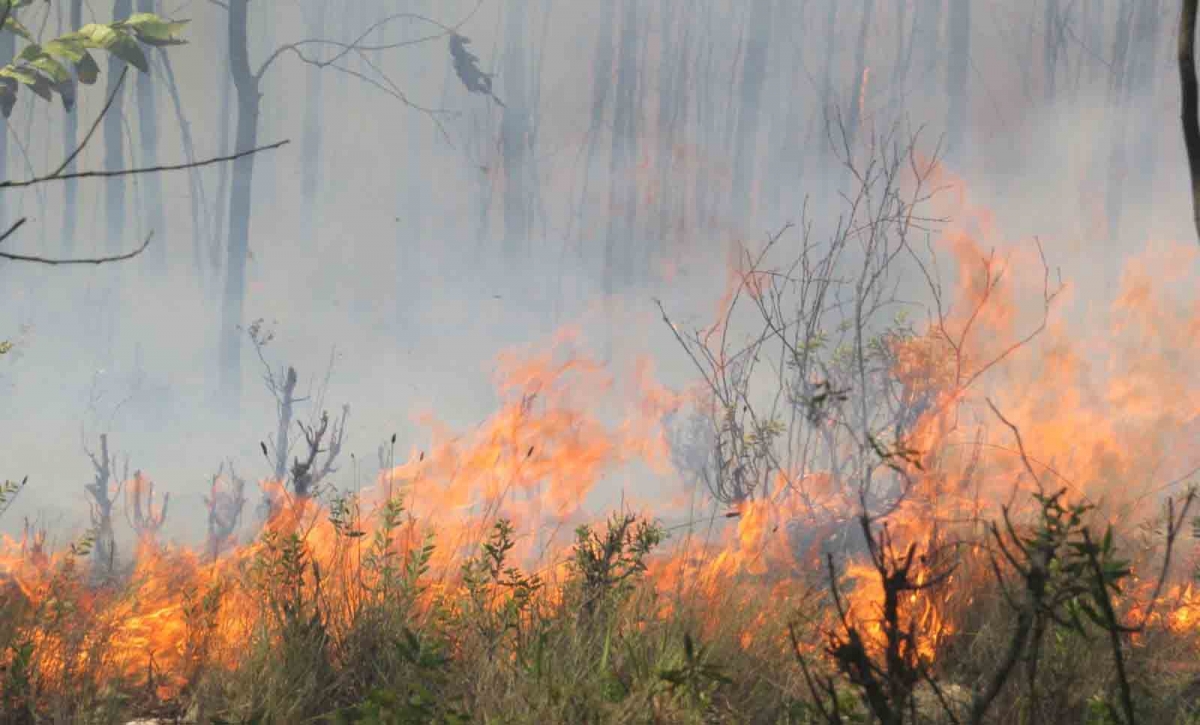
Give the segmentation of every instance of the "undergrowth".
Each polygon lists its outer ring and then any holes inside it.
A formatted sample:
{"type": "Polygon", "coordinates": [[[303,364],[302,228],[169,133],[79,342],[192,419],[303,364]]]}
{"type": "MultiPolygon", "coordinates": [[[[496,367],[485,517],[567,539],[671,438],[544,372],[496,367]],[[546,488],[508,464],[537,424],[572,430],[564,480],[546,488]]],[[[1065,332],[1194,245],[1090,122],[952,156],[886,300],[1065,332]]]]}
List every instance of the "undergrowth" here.
{"type": "MultiPolygon", "coordinates": [[[[846,665],[851,637],[820,613],[835,609],[829,593],[800,596],[803,582],[783,583],[795,596],[765,596],[750,582],[730,581],[712,591],[684,584],[669,588],[647,574],[655,556],[664,556],[666,531],[656,522],[622,512],[601,525],[579,527],[568,554],[552,566],[525,567],[516,559],[517,531],[501,518],[468,550],[457,573],[434,572],[435,538],[412,518],[397,496],[383,505],[369,535],[356,500],[336,497],[324,510],[338,537],[330,555],[317,557],[304,527],[265,529],[247,558],[190,583],[177,597],[184,649],[165,666],[152,645],[131,661],[124,657],[122,623],[151,585],[134,565],[117,580],[98,585],[88,579],[89,538],[41,564],[48,570],[35,592],[6,580],[0,600],[0,705],[5,723],[64,722],[122,723],[138,717],[212,723],[713,723],[868,723],[882,720],[861,673],[846,665]]],[[[1040,526],[1010,529],[1032,556],[1038,545],[1061,551],[1060,564],[1050,564],[1046,600],[1036,648],[1025,650],[990,708],[986,722],[1124,723],[1114,696],[1113,658],[1100,619],[1085,577],[1089,551],[1077,545],[1084,509],[1065,508],[1047,497],[1040,526]]],[[[980,584],[954,612],[957,628],[931,660],[912,653],[903,713],[894,722],[967,722],[972,693],[988,680],[1013,638],[1012,584],[974,575],[980,584]]],[[[1124,643],[1123,662],[1140,722],[1200,722],[1200,683],[1185,666],[1194,659],[1196,638],[1149,627],[1124,643]]],[[[1130,574],[1107,536],[1098,551],[1115,581],[1130,574]]],[[[963,557],[956,572],[969,578],[985,559],[963,557]]],[[[889,663],[879,660],[873,675],[884,678],[889,663]]],[[[818,590],[823,573],[815,566],[810,584],[818,590]]]]}

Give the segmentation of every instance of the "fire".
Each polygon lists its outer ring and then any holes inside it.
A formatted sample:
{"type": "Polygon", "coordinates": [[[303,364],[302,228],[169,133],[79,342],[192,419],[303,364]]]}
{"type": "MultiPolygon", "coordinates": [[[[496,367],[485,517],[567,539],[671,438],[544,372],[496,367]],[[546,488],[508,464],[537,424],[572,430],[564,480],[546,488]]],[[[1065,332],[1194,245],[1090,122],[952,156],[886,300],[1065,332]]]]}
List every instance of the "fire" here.
{"type": "MultiPolygon", "coordinates": [[[[592,500],[608,495],[613,472],[627,464],[644,464],[663,481],[674,477],[664,420],[695,401],[658,384],[649,360],[636,365],[627,410],[607,410],[606,396],[617,389],[605,366],[575,351],[579,333],[566,330],[545,353],[504,353],[498,364],[499,410],[474,431],[460,435],[430,417],[431,444],[381,471],[371,488],[332,499],[294,498],[283,481],[261,482],[274,507],[253,541],[219,541],[201,550],[162,545],[156,538],[168,506],[141,472],[124,487],[138,526],[139,542],[122,588],[91,580],[84,552],[46,553],[36,536],[4,541],[0,551],[0,596],[38,614],[20,638],[31,645],[41,686],[53,690],[75,673],[151,686],[165,700],[186,689],[203,667],[236,668],[246,655],[245,644],[266,629],[268,640],[303,618],[320,616],[335,637],[352,629],[358,615],[389,597],[408,597],[415,618],[465,607],[463,570],[501,518],[512,522],[510,564],[537,574],[529,589],[566,579],[572,529],[598,519],[592,500]],[[404,578],[418,569],[429,577],[420,588],[404,578]]],[[[1074,326],[1041,317],[1055,299],[1041,276],[1019,274],[1038,259],[1029,247],[985,254],[981,238],[994,243],[994,222],[958,188],[961,224],[943,234],[939,250],[959,263],[953,303],[908,335],[883,341],[900,404],[916,412],[896,450],[869,472],[893,472],[909,486],[904,497],[868,528],[887,531],[896,552],[921,551],[896,607],[901,625],[914,631],[915,656],[929,663],[964,629],[957,619],[992,575],[985,566],[938,569],[931,553],[962,544],[981,562],[982,526],[1023,493],[1066,487],[1069,500],[1095,502],[1108,520],[1130,521],[1154,512],[1160,491],[1195,467],[1171,442],[1196,429],[1200,384],[1190,373],[1200,321],[1200,302],[1180,300],[1184,278],[1160,274],[1195,262],[1193,250],[1166,245],[1129,264],[1110,310],[1067,309],[1074,326]],[[1079,319],[1102,333],[1078,341],[1079,319]],[[1031,328],[1044,333],[1037,346],[1020,346],[1031,328]]],[[[656,595],[656,616],[667,619],[686,609],[699,611],[710,636],[737,614],[736,640],[742,648],[789,646],[780,622],[825,588],[827,553],[845,566],[834,584],[841,602],[822,601],[821,628],[858,627],[875,653],[887,645],[880,554],[854,548],[860,502],[842,474],[816,465],[780,466],[765,490],[713,513],[702,527],[671,490],[636,497],[650,515],[688,517],[673,544],[649,559],[646,574],[656,595]],[[832,539],[851,543],[829,552],[832,539]]],[[[1170,584],[1155,602],[1144,582],[1121,600],[1123,615],[1177,632],[1194,631],[1200,597],[1190,585],[1170,584]]],[[[733,267],[723,308],[742,292],[761,302],[771,281],[765,274],[733,267]]],[[[219,516],[242,495],[229,480],[213,478],[209,516],[219,516]]],[[[546,607],[564,602],[564,591],[548,585],[537,595],[546,607]]],[[[696,510],[715,511],[715,501],[702,500],[696,510]]],[[[483,608],[498,609],[508,600],[492,600],[483,608]]]]}

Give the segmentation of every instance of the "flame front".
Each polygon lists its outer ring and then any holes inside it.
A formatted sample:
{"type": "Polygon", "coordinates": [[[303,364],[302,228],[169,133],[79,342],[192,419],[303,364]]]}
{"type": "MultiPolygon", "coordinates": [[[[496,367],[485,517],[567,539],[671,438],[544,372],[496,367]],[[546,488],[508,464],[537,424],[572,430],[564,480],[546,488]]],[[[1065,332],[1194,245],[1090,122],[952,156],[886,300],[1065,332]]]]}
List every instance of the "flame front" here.
{"type": "MultiPolygon", "coordinates": [[[[295,586],[297,601],[319,606],[331,632],[344,634],[386,585],[378,556],[394,556],[402,568],[428,550],[431,581],[412,605],[417,619],[463,595],[462,563],[476,552],[497,519],[511,520],[517,537],[512,561],[554,583],[573,543],[564,533],[598,518],[589,501],[623,464],[643,463],[663,481],[673,480],[664,421],[694,401],[658,385],[648,361],[635,367],[634,404],[616,416],[602,414],[604,395],[615,388],[604,366],[577,354],[563,354],[575,337],[566,332],[546,354],[501,356],[498,386],[504,404],[480,428],[459,436],[431,418],[432,446],[381,472],[373,486],[333,507],[328,501],[290,499],[282,482],[262,482],[281,502],[254,541],[209,552],[163,545],[143,536],[125,587],[91,582],[71,551],[48,555],[36,537],[5,541],[0,558],[4,598],[37,615],[16,639],[30,644],[40,688],[51,691],[75,673],[152,685],[163,699],[182,691],[206,668],[236,668],[245,656],[245,643],[264,630],[277,638],[295,610],[280,588],[295,586]],[[401,517],[388,504],[399,496],[406,506],[401,517]]],[[[910,337],[890,342],[891,375],[907,402],[924,401],[905,438],[914,455],[892,463],[913,481],[908,495],[885,518],[896,550],[933,551],[953,543],[981,541],[981,522],[996,519],[1017,493],[1064,487],[1070,500],[1096,502],[1101,518],[1124,521],[1143,519],[1155,512],[1160,494],[1196,464],[1185,456],[1200,406],[1200,380],[1184,372],[1200,361],[1193,343],[1200,331],[1200,300],[1181,300],[1181,279],[1163,279],[1159,271],[1195,263],[1192,249],[1161,244],[1126,268],[1116,300],[1106,314],[1068,307],[1074,325],[1049,320],[1037,345],[1015,348],[1027,324],[1044,300],[1040,274],[1020,275],[1035,260],[1028,250],[997,258],[983,252],[979,237],[994,234],[986,214],[971,208],[959,213],[980,231],[949,228],[940,241],[960,268],[954,308],[910,337]],[[1069,331],[1098,330],[1084,339],[1069,331]],[[993,409],[1012,427],[998,425],[993,409]]],[[[682,512],[671,507],[688,497],[666,488],[636,497],[651,515],[690,517],[673,543],[651,559],[648,571],[663,619],[686,609],[701,612],[707,629],[736,626],[742,647],[788,647],[782,623],[824,590],[829,540],[835,535],[856,536],[858,501],[834,470],[775,470],[768,491],[699,522],[695,511],[714,511],[711,500],[682,512]],[[728,614],[746,613],[731,625],[728,614]]],[[[963,629],[957,620],[991,576],[985,565],[964,565],[936,586],[925,587],[935,568],[914,568],[914,588],[899,601],[900,616],[917,634],[916,655],[930,663],[963,629]]],[[[843,616],[867,634],[870,648],[884,648],[880,606],[885,596],[879,570],[863,551],[851,548],[836,582],[844,610],[821,598],[820,629],[837,631],[843,616]]],[[[1197,596],[1191,585],[1170,584],[1151,602],[1152,584],[1140,581],[1119,601],[1125,615],[1176,632],[1195,630],[1197,596]]],[[[146,501],[143,520],[156,521],[151,484],[139,474],[128,495],[146,501]]],[[[755,272],[731,275],[754,299],[761,299],[770,280],[755,272]]],[[[551,586],[544,594],[550,602],[563,595],[551,586]]]]}

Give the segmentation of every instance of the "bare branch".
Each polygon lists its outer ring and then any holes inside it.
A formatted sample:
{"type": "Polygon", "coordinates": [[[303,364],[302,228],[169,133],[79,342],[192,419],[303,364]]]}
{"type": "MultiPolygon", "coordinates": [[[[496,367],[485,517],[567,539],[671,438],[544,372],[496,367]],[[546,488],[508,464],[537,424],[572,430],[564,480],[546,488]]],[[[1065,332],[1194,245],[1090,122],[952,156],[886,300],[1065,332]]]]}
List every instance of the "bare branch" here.
{"type": "Polygon", "coordinates": [[[48,177],[53,178],[61,175],[85,148],[98,128],[101,122],[108,112],[121,88],[128,72],[128,65],[122,71],[106,103],[96,118],[82,141],[48,177]]]}
{"type": "Polygon", "coordinates": [[[23,181],[10,181],[0,182],[0,189],[28,187],[51,181],[87,178],[108,178],[130,176],[198,168],[220,163],[233,161],[260,152],[277,149],[291,142],[289,138],[281,141],[229,155],[214,157],[200,161],[110,171],[104,170],[67,173],[37,177],[23,181]]]}
{"type": "MultiPolygon", "coordinates": [[[[24,255],[5,252],[0,252],[0,259],[6,259],[11,261],[43,264],[52,266],[75,265],[97,265],[128,260],[136,257],[143,253],[150,243],[153,233],[151,232],[141,246],[131,252],[119,255],[93,258],[49,258],[33,255],[24,255]]],[[[22,218],[0,237],[0,243],[26,220],[22,218]]]]}

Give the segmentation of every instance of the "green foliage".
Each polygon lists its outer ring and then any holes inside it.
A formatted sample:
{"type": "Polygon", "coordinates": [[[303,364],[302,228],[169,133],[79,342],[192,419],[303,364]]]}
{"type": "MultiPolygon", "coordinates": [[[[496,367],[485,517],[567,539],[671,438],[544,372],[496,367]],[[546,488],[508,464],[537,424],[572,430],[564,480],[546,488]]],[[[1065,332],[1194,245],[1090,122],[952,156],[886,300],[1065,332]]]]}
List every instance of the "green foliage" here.
{"type": "Polygon", "coordinates": [[[32,681],[33,669],[32,665],[34,649],[33,642],[26,638],[22,638],[9,644],[6,655],[7,665],[0,674],[0,710],[7,713],[6,722],[17,724],[34,722],[32,681]]]}
{"type": "Polygon", "coordinates": [[[447,707],[439,693],[447,683],[450,660],[441,646],[421,637],[410,629],[404,627],[401,638],[395,647],[411,673],[394,688],[374,688],[362,702],[340,711],[335,718],[338,723],[361,725],[415,725],[429,723],[470,723],[469,718],[455,708],[447,707]]]}
{"type": "MultiPolygon", "coordinates": [[[[364,570],[375,574],[378,584],[376,593],[380,601],[411,603],[421,593],[420,580],[428,572],[429,564],[435,549],[433,532],[426,534],[420,547],[406,550],[402,559],[398,550],[400,530],[405,522],[403,496],[397,493],[384,504],[369,548],[363,560],[364,570]]],[[[347,530],[345,536],[356,538],[362,534],[354,530],[347,530]]]]}
{"type": "Polygon", "coordinates": [[[582,612],[586,617],[594,614],[607,597],[626,592],[632,578],[646,571],[646,559],[655,547],[663,541],[664,532],[658,524],[642,520],[630,513],[611,517],[603,534],[586,525],[577,528],[571,563],[572,569],[582,585],[582,612]]]}
{"type": "Polygon", "coordinates": [[[1121,595],[1122,584],[1132,573],[1131,564],[1128,560],[1118,557],[1110,525],[1099,542],[1093,541],[1085,525],[1085,518],[1094,508],[1092,504],[1082,503],[1067,505],[1063,503],[1063,491],[1055,494],[1033,494],[1041,509],[1040,522],[1033,533],[1018,538],[1027,551],[1047,553],[1049,578],[1047,585],[1048,601],[1062,604],[1061,613],[1053,610],[1046,613],[1060,626],[1080,634],[1087,634],[1089,624],[1105,630],[1111,625],[1102,611],[1110,606],[1109,594],[1121,595]]]}
{"type": "Polygon", "coordinates": [[[145,73],[149,71],[149,64],[143,46],[162,47],[187,43],[178,36],[188,21],[169,21],[151,13],[137,13],[124,20],[106,24],[90,23],[75,31],[41,44],[37,43],[33,35],[15,17],[16,9],[28,4],[31,0],[9,0],[4,29],[16,34],[28,43],[10,64],[0,68],[0,113],[9,118],[16,101],[18,88],[23,85],[39,97],[49,102],[55,93],[60,96],[67,111],[73,110],[75,102],[77,81],[86,85],[95,84],[101,71],[90,50],[102,50],[145,73]]]}
{"type": "Polygon", "coordinates": [[[533,614],[536,594],[543,588],[543,582],[537,574],[527,574],[509,563],[508,558],[515,545],[512,523],[505,518],[495,523],[488,537],[481,545],[476,555],[467,559],[462,566],[463,585],[467,595],[467,603],[459,617],[481,638],[490,657],[511,636],[519,643],[527,630],[526,625],[533,614]]]}
{"type": "Polygon", "coordinates": [[[695,707],[708,708],[711,704],[713,695],[719,687],[733,683],[720,666],[713,663],[709,654],[704,647],[696,645],[690,634],[684,634],[684,661],[677,666],[660,670],[659,677],[667,683],[672,694],[683,694],[695,707]]]}

